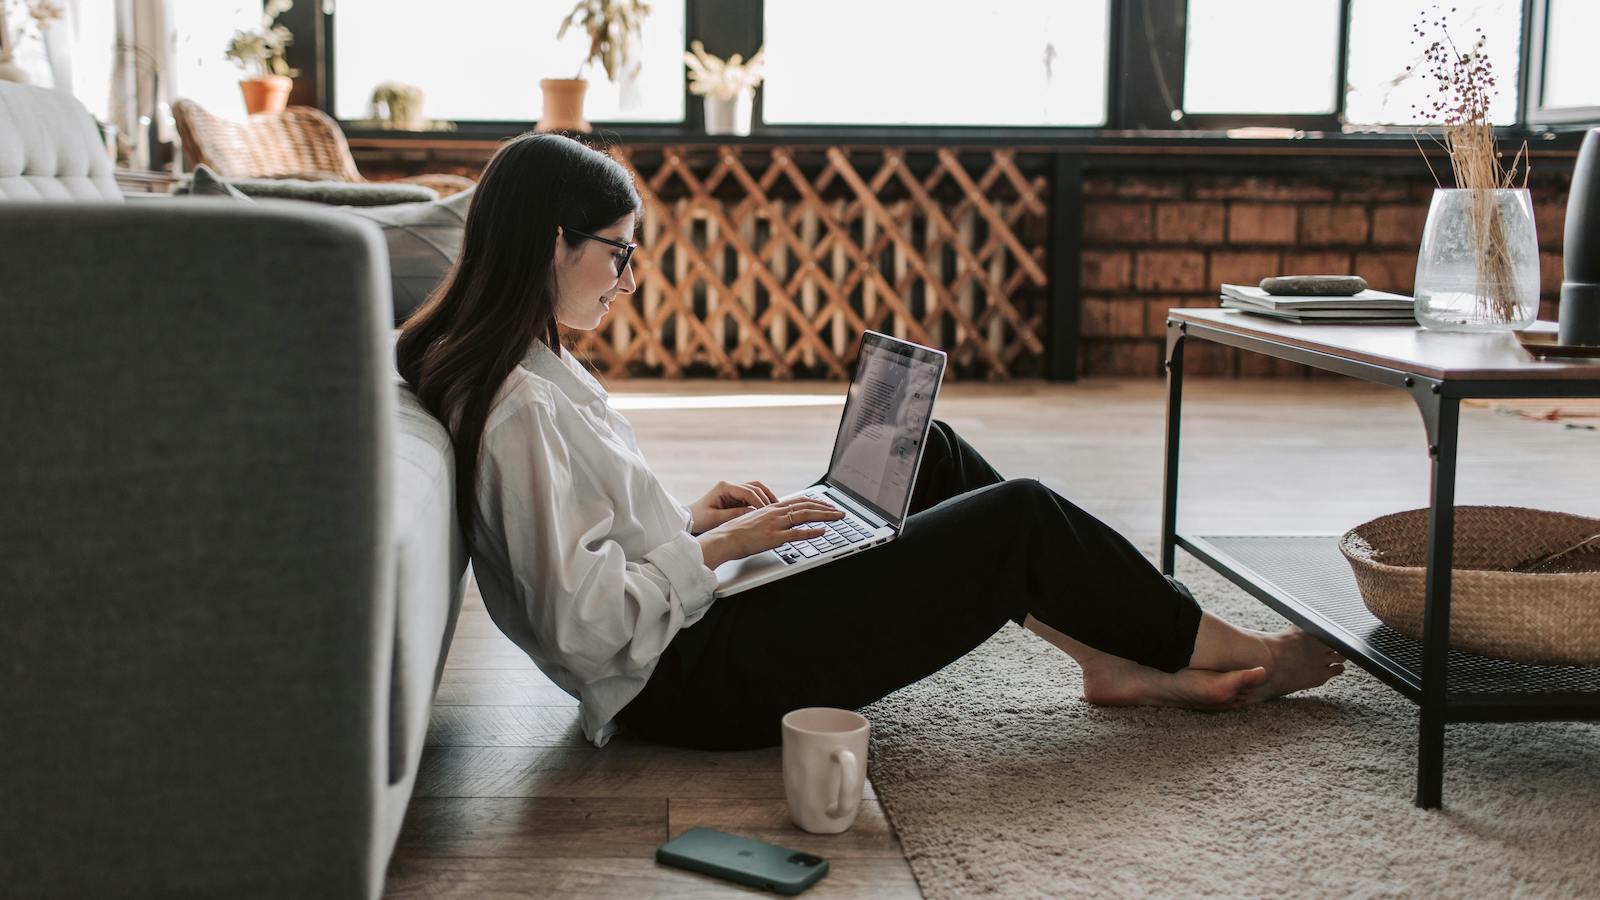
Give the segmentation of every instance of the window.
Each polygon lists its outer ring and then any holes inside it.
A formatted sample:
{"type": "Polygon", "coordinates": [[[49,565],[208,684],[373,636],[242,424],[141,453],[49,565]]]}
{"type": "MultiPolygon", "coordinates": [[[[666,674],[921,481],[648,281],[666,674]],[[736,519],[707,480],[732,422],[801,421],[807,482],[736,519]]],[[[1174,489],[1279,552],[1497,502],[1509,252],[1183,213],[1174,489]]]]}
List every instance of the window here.
{"type": "MultiPolygon", "coordinates": [[[[588,38],[580,29],[570,29],[562,41],[555,38],[561,22],[573,6],[572,0],[455,0],[445,5],[429,0],[340,0],[333,21],[335,62],[333,112],[340,119],[368,118],[372,89],[385,80],[417,85],[425,92],[424,114],[437,120],[535,120],[541,115],[540,79],[576,77],[587,52],[588,38]]],[[[685,46],[685,0],[652,0],[652,10],[643,27],[639,76],[619,85],[607,81],[602,69],[583,72],[589,83],[584,112],[590,120],[620,122],[680,122],[684,117],[685,74],[682,56],[685,46]]]]}
{"type": "Polygon", "coordinates": [[[49,40],[61,39],[67,44],[71,67],[71,90],[96,119],[109,122],[112,75],[116,43],[116,18],[113,0],[84,0],[69,10],[64,23],[55,23],[71,29],[69,34],[50,35],[49,40]]]}
{"type": "Polygon", "coordinates": [[[772,124],[1061,126],[1105,123],[1109,0],[994,0],[985,4],[964,4],[957,15],[933,14],[924,0],[766,0],[764,28],[768,75],[762,89],[765,121],[772,124]]]}
{"type": "MultiPolygon", "coordinates": [[[[1412,107],[1425,108],[1434,87],[1425,69],[1424,47],[1412,30],[1419,17],[1419,3],[1396,3],[1391,0],[1352,0],[1347,81],[1346,120],[1354,124],[1391,125],[1422,124],[1426,121],[1412,107]]],[[[1477,39],[1479,27],[1488,38],[1485,48],[1501,88],[1491,103],[1490,118],[1497,125],[1511,125],[1517,120],[1517,90],[1522,32],[1522,0],[1458,0],[1451,15],[1450,34],[1463,51],[1477,39]]]]}
{"type": "Polygon", "coordinates": [[[1341,0],[1299,0],[1288,5],[1280,0],[1188,0],[1183,109],[1189,114],[1330,114],[1336,111],[1341,0]]]}
{"type": "MultiPolygon", "coordinates": [[[[642,40],[640,78],[621,87],[589,72],[588,117],[603,124],[699,124],[700,99],[687,94],[681,54],[698,37],[720,56],[766,48],[766,80],[758,97],[759,126],[1016,128],[1103,127],[1116,130],[1221,130],[1246,125],[1279,126],[1310,132],[1421,125],[1433,91],[1413,28],[1425,8],[1449,15],[1452,35],[1466,47],[1482,32],[1501,88],[1490,111],[1495,125],[1589,122],[1600,117],[1600,59],[1584,42],[1600,30],[1600,2],[1589,0],[1244,0],[1001,0],[962,6],[961,15],[936,14],[925,0],[655,0],[642,40]]],[[[577,32],[558,42],[553,34],[576,0],[456,0],[336,0],[303,0],[291,15],[304,28],[325,14],[326,39],[320,48],[296,48],[328,64],[321,81],[331,113],[348,122],[370,117],[372,89],[385,80],[415,85],[425,92],[424,114],[487,135],[540,117],[539,79],[577,74],[587,44],[577,32]]],[[[234,104],[231,69],[216,89],[234,104]]],[[[259,0],[210,0],[220,6],[254,5],[259,0]]],[[[203,6],[208,0],[170,0],[178,6],[203,6]]]]}
{"type": "Polygon", "coordinates": [[[1600,56],[1593,47],[1595,37],[1600,34],[1600,5],[1591,0],[1549,0],[1547,11],[1541,106],[1548,108],[1600,107],[1600,56]]]}
{"type": "Polygon", "coordinates": [[[173,97],[191,99],[208,111],[225,117],[242,120],[246,114],[238,83],[243,73],[224,53],[234,31],[259,25],[262,14],[262,3],[257,0],[174,0],[171,6],[174,46],[173,97]]]}

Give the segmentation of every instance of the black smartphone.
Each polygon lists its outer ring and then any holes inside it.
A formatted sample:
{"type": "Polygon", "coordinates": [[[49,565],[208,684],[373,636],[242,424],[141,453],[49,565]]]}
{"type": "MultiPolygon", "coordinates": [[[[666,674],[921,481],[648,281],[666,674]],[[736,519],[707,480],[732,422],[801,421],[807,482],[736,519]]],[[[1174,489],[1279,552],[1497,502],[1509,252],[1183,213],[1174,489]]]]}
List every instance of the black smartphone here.
{"type": "Polygon", "coordinates": [[[828,862],[819,856],[698,826],[658,847],[655,858],[661,863],[788,895],[798,894],[824,877],[828,870],[828,862]]]}

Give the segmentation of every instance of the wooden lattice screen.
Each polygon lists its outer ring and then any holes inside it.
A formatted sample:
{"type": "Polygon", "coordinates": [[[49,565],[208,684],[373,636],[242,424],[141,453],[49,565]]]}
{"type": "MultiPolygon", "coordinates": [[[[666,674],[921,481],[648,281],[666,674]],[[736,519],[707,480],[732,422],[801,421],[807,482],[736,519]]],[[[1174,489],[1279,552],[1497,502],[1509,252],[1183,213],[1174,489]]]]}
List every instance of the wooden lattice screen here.
{"type": "Polygon", "coordinates": [[[892,148],[687,146],[617,147],[610,151],[634,170],[646,204],[634,261],[639,291],[616,305],[599,330],[581,338],[576,350],[607,375],[690,375],[846,378],[862,330],[882,331],[949,351],[951,375],[995,379],[1043,374],[1046,327],[1048,179],[1023,169],[1012,151],[892,148]]]}

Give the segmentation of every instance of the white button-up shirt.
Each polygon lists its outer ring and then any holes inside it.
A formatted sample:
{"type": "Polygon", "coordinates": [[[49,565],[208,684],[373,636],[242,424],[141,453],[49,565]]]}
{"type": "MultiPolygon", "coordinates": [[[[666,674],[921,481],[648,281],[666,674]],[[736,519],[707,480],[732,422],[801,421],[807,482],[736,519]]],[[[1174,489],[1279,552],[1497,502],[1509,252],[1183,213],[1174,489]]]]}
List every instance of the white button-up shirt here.
{"type": "Polygon", "coordinates": [[[628,422],[609,405],[606,392],[565,349],[559,355],[537,339],[519,367],[506,379],[487,420],[477,481],[478,512],[471,540],[473,570],[491,618],[551,680],[581,702],[580,721],[585,737],[600,747],[617,731],[613,717],[642,690],[658,659],[679,629],[694,624],[711,604],[716,581],[695,538],[688,533],[689,510],[666,490],[647,465],[628,422]]]}

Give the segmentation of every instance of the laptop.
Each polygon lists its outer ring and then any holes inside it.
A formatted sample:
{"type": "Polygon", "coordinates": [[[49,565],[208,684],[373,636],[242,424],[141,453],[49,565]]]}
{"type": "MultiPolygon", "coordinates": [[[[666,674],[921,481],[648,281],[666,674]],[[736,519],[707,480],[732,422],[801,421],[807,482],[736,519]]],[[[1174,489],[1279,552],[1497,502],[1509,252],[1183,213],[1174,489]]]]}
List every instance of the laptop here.
{"type": "Polygon", "coordinates": [[[714,597],[730,596],[897,539],[904,526],[946,362],[946,353],[869,330],[864,334],[826,476],[815,486],[779,499],[809,497],[836,506],[847,514],[842,520],[808,523],[828,531],[822,538],[794,542],[745,558],[726,562],[715,570],[718,582],[714,597]]]}

